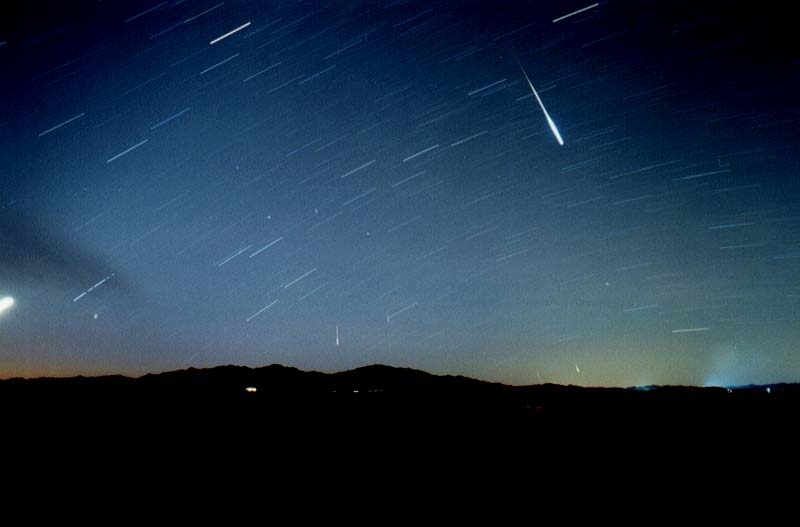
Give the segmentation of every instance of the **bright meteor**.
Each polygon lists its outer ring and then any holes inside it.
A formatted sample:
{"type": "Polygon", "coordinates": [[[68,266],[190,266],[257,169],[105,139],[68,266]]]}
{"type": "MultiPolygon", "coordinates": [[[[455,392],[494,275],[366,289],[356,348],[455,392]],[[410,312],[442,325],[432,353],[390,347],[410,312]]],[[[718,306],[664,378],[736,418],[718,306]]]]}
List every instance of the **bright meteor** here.
{"type": "Polygon", "coordinates": [[[538,94],[527,75],[521,63],[517,58],[517,61],[524,76],[538,103],[542,110],[550,128],[555,137],[559,144],[559,145],[563,146],[564,142],[555,124],[549,115],[540,98],[538,94]]]}

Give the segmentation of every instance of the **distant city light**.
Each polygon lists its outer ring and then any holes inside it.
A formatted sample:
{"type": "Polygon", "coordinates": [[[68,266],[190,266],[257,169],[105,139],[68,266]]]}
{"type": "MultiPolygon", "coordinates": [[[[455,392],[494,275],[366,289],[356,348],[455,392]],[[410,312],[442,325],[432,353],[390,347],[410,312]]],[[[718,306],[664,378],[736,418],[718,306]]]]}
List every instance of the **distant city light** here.
{"type": "Polygon", "coordinates": [[[767,394],[771,394],[771,389],[772,388],[768,387],[766,389],[767,394]]]}
{"type": "Polygon", "coordinates": [[[257,388],[255,387],[247,387],[246,386],[245,391],[249,393],[253,393],[257,392],[257,388]]]}
{"type": "Polygon", "coordinates": [[[15,302],[13,298],[14,297],[7,296],[6,297],[0,298],[0,313],[1,313],[9,309],[13,306],[15,302]]]}

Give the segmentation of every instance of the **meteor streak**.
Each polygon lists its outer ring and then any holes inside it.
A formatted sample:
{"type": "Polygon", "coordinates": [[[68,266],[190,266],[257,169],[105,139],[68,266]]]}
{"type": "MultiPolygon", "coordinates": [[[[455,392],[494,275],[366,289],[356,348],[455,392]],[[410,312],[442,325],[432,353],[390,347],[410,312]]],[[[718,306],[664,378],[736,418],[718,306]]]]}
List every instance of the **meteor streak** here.
{"type": "Polygon", "coordinates": [[[563,146],[564,142],[555,124],[548,113],[539,96],[537,92],[531,82],[520,61],[517,58],[517,61],[526,80],[545,116],[549,126],[559,145],[563,146]]]}

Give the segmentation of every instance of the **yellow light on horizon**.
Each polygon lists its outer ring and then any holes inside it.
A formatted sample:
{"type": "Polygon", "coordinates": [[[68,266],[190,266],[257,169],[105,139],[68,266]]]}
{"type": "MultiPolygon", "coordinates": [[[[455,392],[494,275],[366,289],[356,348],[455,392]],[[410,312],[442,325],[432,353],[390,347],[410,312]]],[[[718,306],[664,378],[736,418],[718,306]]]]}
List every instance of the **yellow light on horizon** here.
{"type": "Polygon", "coordinates": [[[13,306],[15,302],[13,297],[7,296],[6,297],[0,298],[0,313],[1,313],[9,309],[13,306]]]}

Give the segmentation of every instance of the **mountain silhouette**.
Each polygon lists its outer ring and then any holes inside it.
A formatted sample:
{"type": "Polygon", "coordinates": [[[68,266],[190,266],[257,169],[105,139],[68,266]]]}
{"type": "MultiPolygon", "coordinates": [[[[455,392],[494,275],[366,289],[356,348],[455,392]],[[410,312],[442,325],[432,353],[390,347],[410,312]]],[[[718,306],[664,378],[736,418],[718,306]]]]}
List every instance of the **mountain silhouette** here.
{"type": "Polygon", "coordinates": [[[511,386],[459,376],[435,375],[415,369],[373,365],[336,373],[320,373],[275,364],[258,368],[228,365],[205,369],[190,368],[133,378],[118,375],[91,377],[9,379],[0,381],[0,414],[5,430],[0,443],[6,450],[44,457],[165,458],[215,457],[266,458],[277,455],[299,459],[455,458],[459,459],[530,460],[540,463],[604,459],[615,462],[710,460],[765,463],[780,458],[797,460],[800,435],[794,425],[800,401],[800,384],[779,384],[728,389],[671,386],[638,388],[590,388],[556,385],[511,386]]]}

